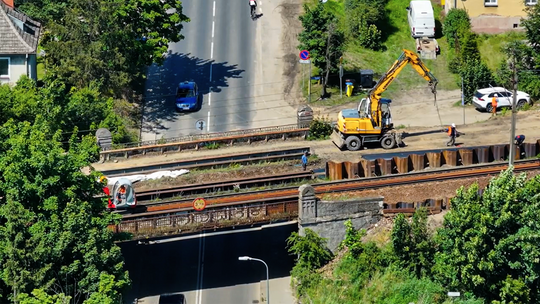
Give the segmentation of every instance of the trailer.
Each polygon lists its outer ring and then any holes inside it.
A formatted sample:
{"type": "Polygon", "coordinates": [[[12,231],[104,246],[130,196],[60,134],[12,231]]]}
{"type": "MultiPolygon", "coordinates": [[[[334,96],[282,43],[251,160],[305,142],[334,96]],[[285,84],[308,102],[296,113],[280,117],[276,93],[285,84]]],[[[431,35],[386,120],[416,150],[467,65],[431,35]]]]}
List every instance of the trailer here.
{"type": "Polygon", "coordinates": [[[417,38],[416,41],[416,49],[421,59],[435,59],[438,57],[436,56],[440,54],[440,49],[437,40],[434,38],[421,37],[423,38],[417,38]]]}

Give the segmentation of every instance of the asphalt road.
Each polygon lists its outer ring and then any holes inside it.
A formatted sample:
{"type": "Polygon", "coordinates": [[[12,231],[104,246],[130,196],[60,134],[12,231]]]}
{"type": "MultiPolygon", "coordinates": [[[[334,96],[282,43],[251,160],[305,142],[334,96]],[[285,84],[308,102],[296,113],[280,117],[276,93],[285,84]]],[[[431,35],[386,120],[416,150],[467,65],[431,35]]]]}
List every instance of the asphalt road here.
{"type": "MultiPolygon", "coordinates": [[[[142,140],[153,140],[194,134],[252,128],[258,124],[252,120],[256,112],[262,109],[256,109],[254,98],[256,66],[256,24],[258,20],[250,20],[248,0],[217,1],[213,0],[182,0],[184,13],[192,20],[184,26],[183,34],[186,39],[170,45],[167,59],[162,67],[153,66],[149,68],[148,79],[146,85],[146,102],[143,113],[143,127],[141,131],[142,140]],[[203,104],[200,112],[181,114],[175,112],[175,94],[178,83],[187,80],[196,81],[203,96],[203,104]],[[200,130],[195,127],[198,120],[204,120],[204,129],[200,130]]],[[[280,125],[274,121],[269,125],[280,125]]]]}
{"type": "Polygon", "coordinates": [[[289,286],[287,278],[294,264],[294,257],[288,254],[286,247],[286,239],[292,232],[297,230],[297,224],[286,225],[239,231],[231,230],[222,234],[208,233],[176,238],[163,239],[153,244],[140,245],[136,242],[121,243],[120,245],[132,283],[132,288],[127,294],[124,303],[132,303],[134,298],[151,299],[140,303],[153,303],[152,298],[164,293],[183,293],[189,304],[216,303],[223,304],[253,304],[260,300],[261,291],[265,290],[266,274],[264,265],[259,262],[238,260],[238,256],[249,256],[262,259],[268,264],[271,283],[270,293],[272,303],[292,304],[292,299],[285,289],[289,286]]]}

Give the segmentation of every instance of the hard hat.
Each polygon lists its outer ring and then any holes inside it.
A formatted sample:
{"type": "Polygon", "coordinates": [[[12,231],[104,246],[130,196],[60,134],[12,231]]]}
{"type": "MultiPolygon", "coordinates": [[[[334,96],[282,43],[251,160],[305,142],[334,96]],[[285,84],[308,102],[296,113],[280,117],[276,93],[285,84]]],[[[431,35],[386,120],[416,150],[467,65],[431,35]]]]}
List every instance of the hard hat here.
{"type": "Polygon", "coordinates": [[[455,128],[456,127],[455,123],[452,123],[452,127],[455,128]]]}

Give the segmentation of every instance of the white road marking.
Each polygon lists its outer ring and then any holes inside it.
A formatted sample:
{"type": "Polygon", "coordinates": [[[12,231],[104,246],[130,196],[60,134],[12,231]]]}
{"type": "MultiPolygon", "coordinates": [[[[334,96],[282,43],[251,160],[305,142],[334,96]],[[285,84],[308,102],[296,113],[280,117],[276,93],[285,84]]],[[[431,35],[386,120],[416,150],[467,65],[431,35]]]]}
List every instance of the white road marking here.
{"type": "Polygon", "coordinates": [[[210,111],[208,111],[207,122],[207,132],[211,131],[210,130],[210,122],[211,116],[209,115],[211,115],[210,111]]]}
{"type": "Polygon", "coordinates": [[[212,38],[214,38],[214,31],[215,27],[215,23],[213,20],[212,25],[212,38]]]}
{"type": "Polygon", "coordinates": [[[203,281],[204,262],[205,240],[205,233],[201,231],[200,235],[199,250],[199,258],[198,269],[197,282],[196,299],[196,303],[198,304],[202,304],[203,281]]]}
{"type": "Polygon", "coordinates": [[[208,101],[209,99],[208,104],[210,107],[211,103],[211,93],[210,91],[209,96],[208,101]]]}
{"type": "Polygon", "coordinates": [[[213,17],[215,17],[215,11],[216,3],[214,0],[213,5],[213,17]]]}
{"type": "Polygon", "coordinates": [[[212,41],[211,46],[211,50],[210,59],[213,59],[213,48],[214,44],[212,41]]]}

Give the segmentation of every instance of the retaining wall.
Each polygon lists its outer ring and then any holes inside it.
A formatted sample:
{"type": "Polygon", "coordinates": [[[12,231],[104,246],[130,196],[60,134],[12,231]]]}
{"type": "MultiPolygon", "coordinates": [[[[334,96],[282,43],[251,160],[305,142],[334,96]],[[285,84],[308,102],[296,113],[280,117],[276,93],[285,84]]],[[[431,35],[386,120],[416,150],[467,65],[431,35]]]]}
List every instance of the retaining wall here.
{"type": "MultiPolygon", "coordinates": [[[[510,145],[506,144],[499,144],[499,145],[432,150],[365,155],[359,162],[341,162],[329,161],[326,165],[326,177],[332,180],[336,180],[378,176],[394,174],[399,174],[428,169],[435,169],[444,166],[453,167],[495,162],[507,160],[510,153],[510,145]]],[[[516,147],[515,160],[530,158],[534,157],[540,153],[540,140],[535,143],[524,143],[520,147],[516,147]]]]}
{"type": "Polygon", "coordinates": [[[361,198],[352,200],[336,201],[321,201],[316,198],[314,188],[309,185],[304,185],[299,188],[299,213],[298,218],[300,235],[304,235],[306,227],[312,230],[320,236],[327,239],[327,245],[330,250],[335,252],[345,235],[345,229],[344,222],[350,219],[355,229],[362,229],[367,228],[371,225],[377,223],[382,217],[383,201],[383,197],[361,198]]]}

